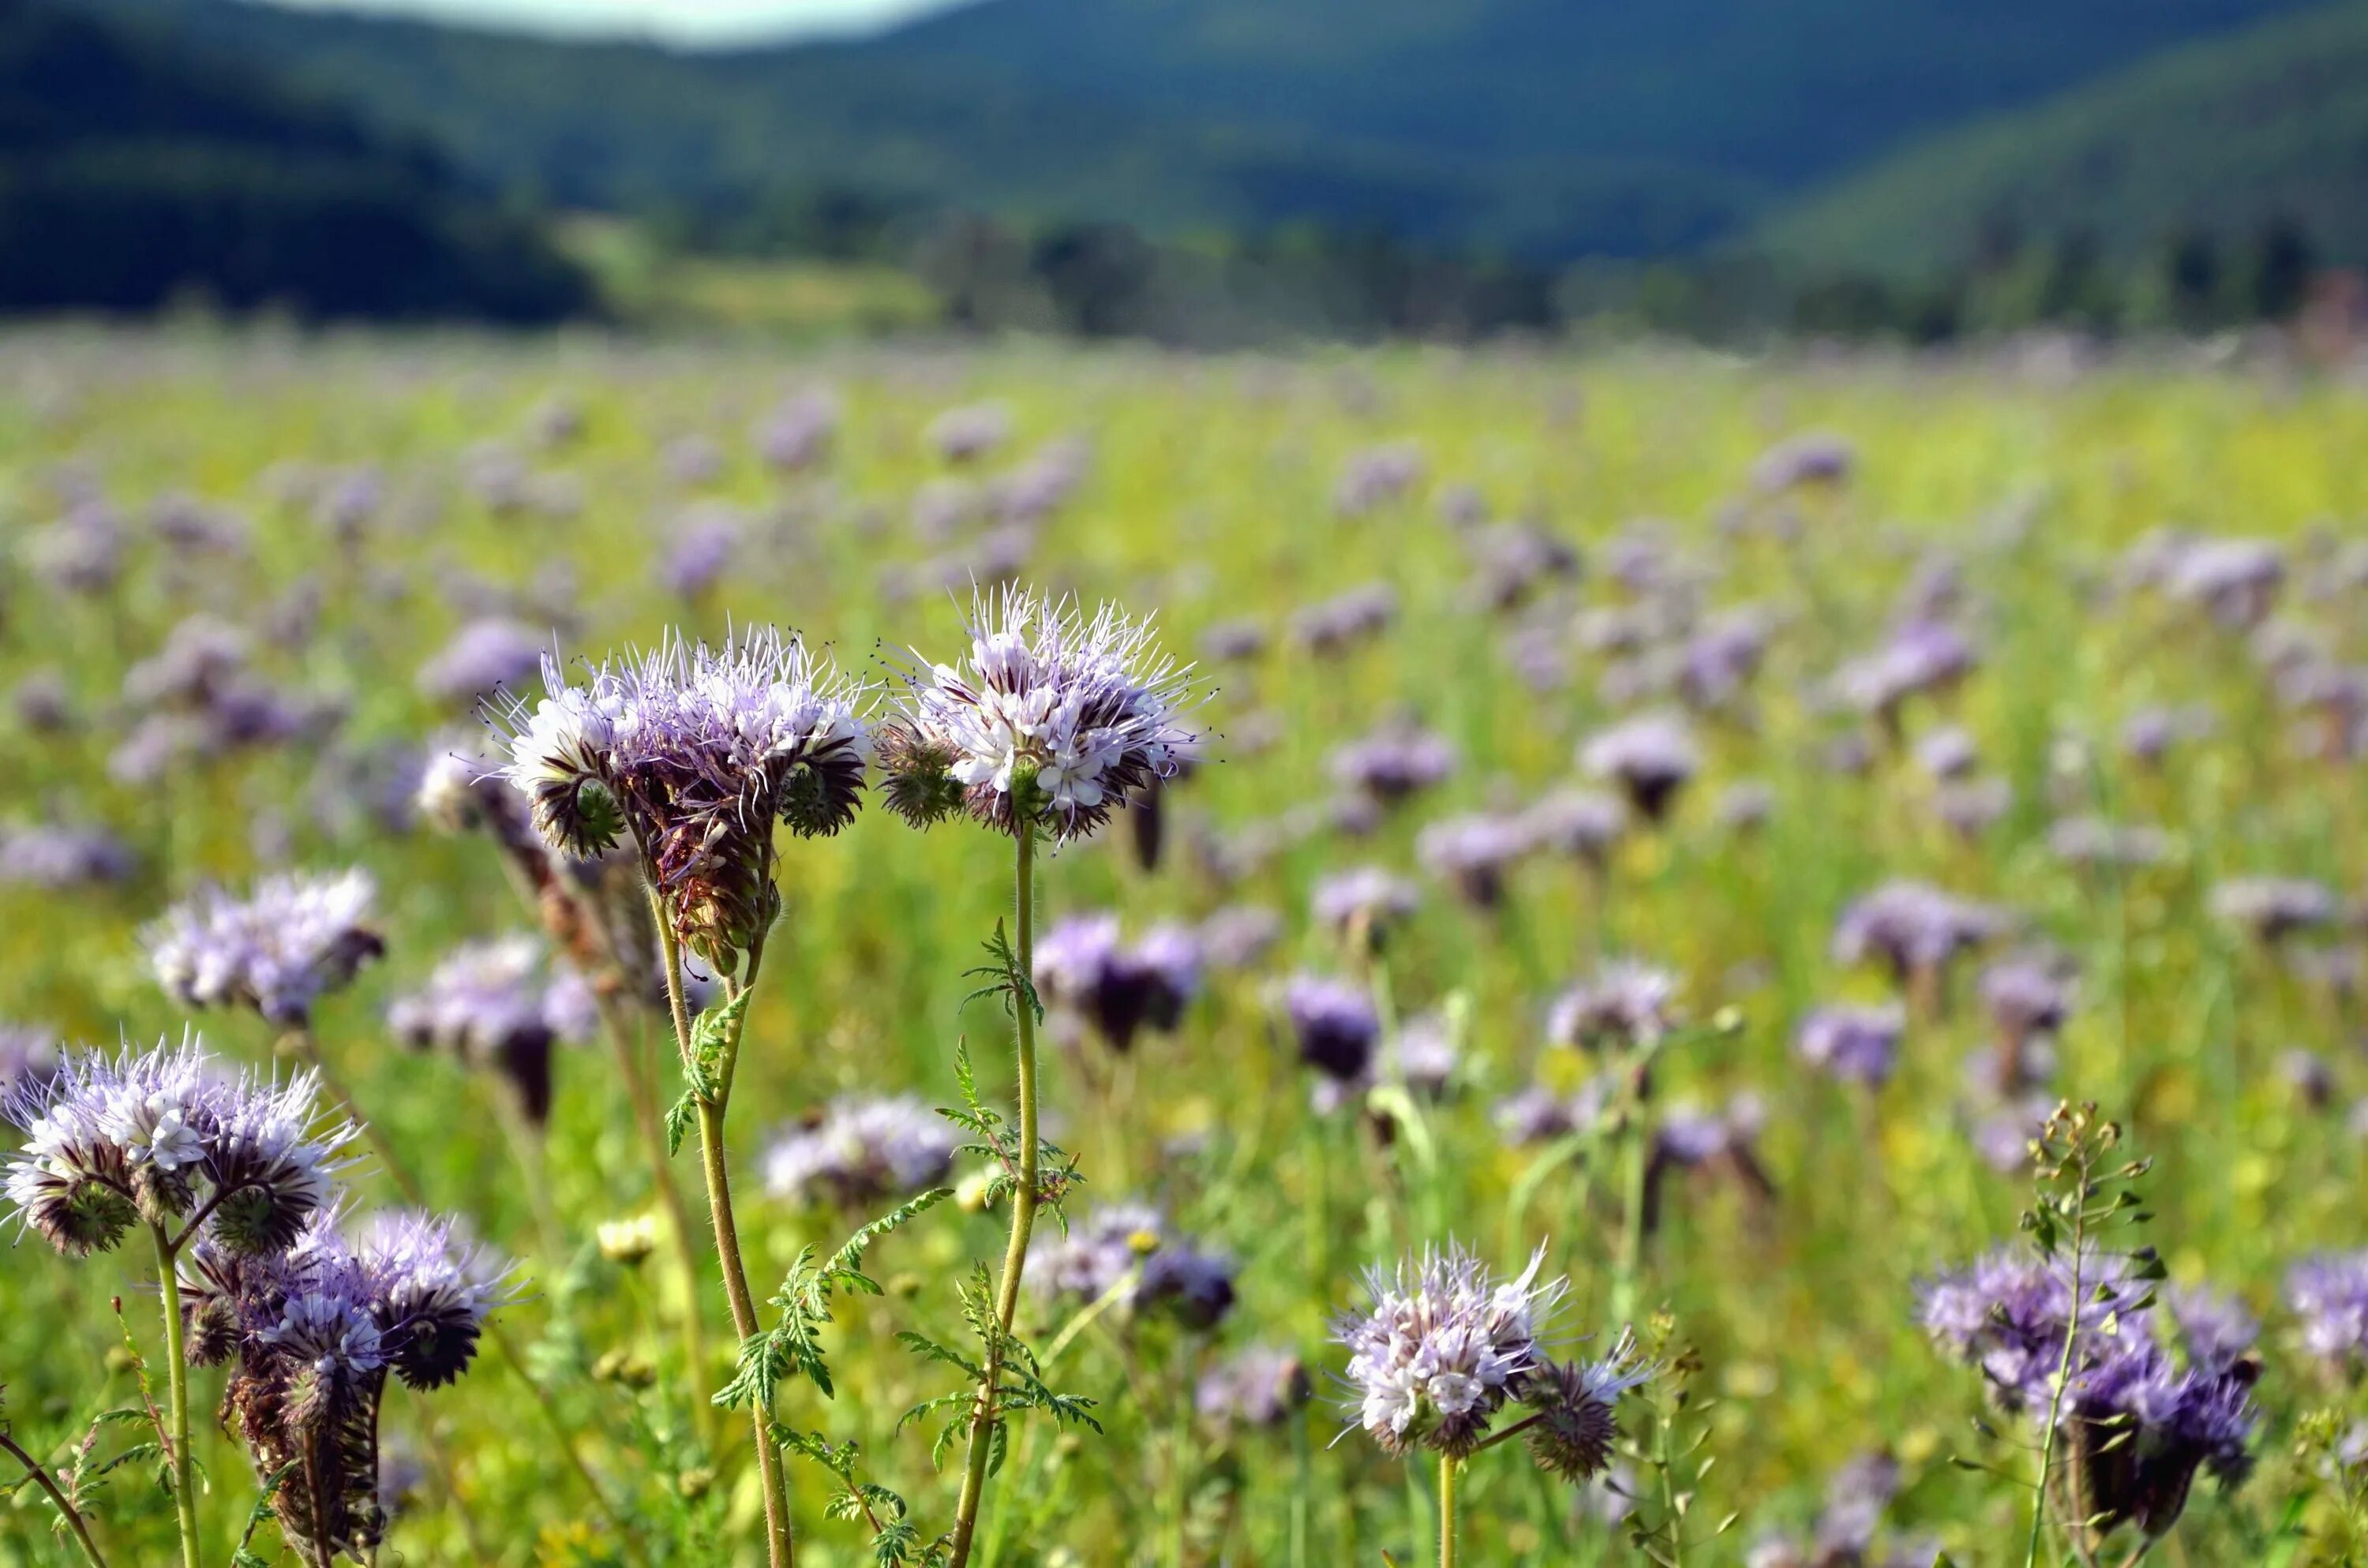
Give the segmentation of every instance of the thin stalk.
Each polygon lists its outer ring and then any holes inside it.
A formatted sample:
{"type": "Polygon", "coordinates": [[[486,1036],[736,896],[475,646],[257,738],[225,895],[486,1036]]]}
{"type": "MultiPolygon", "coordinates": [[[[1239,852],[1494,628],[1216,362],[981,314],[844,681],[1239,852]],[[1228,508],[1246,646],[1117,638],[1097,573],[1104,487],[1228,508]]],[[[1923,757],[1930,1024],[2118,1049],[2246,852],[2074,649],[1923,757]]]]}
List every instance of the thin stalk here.
{"type": "Polygon", "coordinates": [[[96,1543],[82,1515],[44,1466],[5,1432],[0,1432],[0,1451],[6,1451],[18,1460],[34,1483],[52,1502],[70,1528],[91,1568],[108,1568],[105,1559],[96,1543]]]}
{"type": "Polygon", "coordinates": [[[1630,1321],[1634,1317],[1637,1288],[1642,1268],[1648,1149],[1651,1142],[1645,1124],[1645,1098],[1637,1087],[1635,1069],[1629,1072],[1623,1201],[1623,1225],[1621,1255],[1617,1261],[1612,1297],[1612,1316],[1615,1321],[1630,1321]]]}
{"type": "Polygon", "coordinates": [[[427,1207],[423,1191],[376,1123],[363,1115],[356,1099],[329,1064],[316,1035],[307,1023],[290,1030],[279,1042],[279,1051],[292,1050],[315,1072],[322,1085],[345,1116],[359,1129],[381,1166],[407,1202],[421,1209],[427,1207]]]}
{"type": "Polygon", "coordinates": [[[622,1007],[605,993],[599,1000],[604,1021],[652,1171],[654,1184],[667,1220],[684,1301],[680,1324],[691,1392],[692,1422],[703,1432],[709,1427],[710,1404],[701,1385],[710,1369],[699,1301],[699,1262],[696,1235],[679,1184],[674,1179],[661,1119],[649,1078],[643,1071],[639,1045],[622,1007]]]}
{"type": "Polygon", "coordinates": [[[1457,1495],[1458,1462],[1452,1455],[1441,1453],[1439,1462],[1440,1520],[1439,1525],[1439,1568],[1457,1568],[1457,1495]]]}
{"type": "MultiPolygon", "coordinates": [[[[759,1334],[760,1325],[742,1256],[731,1195],[724,1141],[725,1116],[739,1045],[739,1028],[735,1026],[713,1071],[711,1096],[697,1106],[702,1165],[720,1270],[737,1338],[743,1345],[759,1334]]],[[[753,1437],[766,1516],[768,1557],[772,1568],[791,1568],[794,1556],[786,1481],[780,1450],[771,1434],[772,1411],[752,1403],[753,1437]]],[[[684,1062],[691,1061],[692,1040],[689,1013],[682,989],[680,948],[658,892],[653,888],[650,897],[661,938],[670,1008],[684,1062]]],[[[764,937],[761,931],[750,944],[740,978],[725,982],[734,998],[754,985],[763,957],[764,937]]]]}
{"type": "Polygon", "coordinates": [[[176,1272],[176,1250],[164,1224],[150,1223],[158,1265],[163,1313],[167,1381],[171,1483],[180,1533],[183,1568],[199,1568],[199,1531],[195,1503],[188,1394],[188,1374],[176,1272]]]}
{"type": "MultiPolygon", "coordinates": [[[[972,1415],[964,1473],[953,1534],[951,1568],[966,1568],[985,1483],[1005,1340],[1011,1331],[1038,1202],[1039,1167],[1036,1020],[1027,997],[1014,997],[1020,1149],[1010,1233],[996,1301],[997,1336],[987,1347],[984,1378],[972,1415]]],[[[1033,824],[1024,824],[1015,841],[1015,959],[1020,975],[1033,973],[1033,824]]]]}
{"type": "Polygon", "coordinates": [[[528,1391],[557,1440],[558,1446],[604,1522],[611,1528],[628,1562],[638,1565],[646,1562],[636,1540],[576,1448],[575,1437],[550,1394],[529,1370],[523,1357],[498,1322],[488,1316],[483,1325],[484,1335],[492,1340],[502,1358],[528,1391]]]}
{"type": "MultiPolygon", "coordinates": [[[[2046,1511],[2047,1493],[2064,1393],[2075,1353],[2081,1303],[2084,1231],[2087,1205],[2083,1200],[2072,1205],[2072,1256],[2069,1295],[2071,1316],[2054,1383],[2044,1436],[2024,1568],[2037,1568],[2046,1511]]],[[[2067,1520],[2067,1529],[2078,1528],[2067,1520]]]]}

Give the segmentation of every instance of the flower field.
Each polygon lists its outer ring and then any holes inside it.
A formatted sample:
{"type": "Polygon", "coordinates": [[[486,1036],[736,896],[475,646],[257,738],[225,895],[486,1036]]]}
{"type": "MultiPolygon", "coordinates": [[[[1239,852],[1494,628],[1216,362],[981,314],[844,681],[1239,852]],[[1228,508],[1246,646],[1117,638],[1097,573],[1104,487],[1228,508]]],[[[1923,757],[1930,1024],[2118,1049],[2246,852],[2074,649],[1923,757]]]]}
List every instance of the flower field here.
{"type": "Polygon", "coordinates": [[[0,1563],[1247,1564],[2311,1564],[2368,1553],[2368,1258],[2361,1157],[2368,1129],[2368,396],[2277,363],[2164,351],[2106,361],[1518,351],[1222,358],[1042,347],[751,349],[601,340],[217,335],[193,330],[0,338],[0,1067],[10,1242],[0,1273],[0,1563]]]}

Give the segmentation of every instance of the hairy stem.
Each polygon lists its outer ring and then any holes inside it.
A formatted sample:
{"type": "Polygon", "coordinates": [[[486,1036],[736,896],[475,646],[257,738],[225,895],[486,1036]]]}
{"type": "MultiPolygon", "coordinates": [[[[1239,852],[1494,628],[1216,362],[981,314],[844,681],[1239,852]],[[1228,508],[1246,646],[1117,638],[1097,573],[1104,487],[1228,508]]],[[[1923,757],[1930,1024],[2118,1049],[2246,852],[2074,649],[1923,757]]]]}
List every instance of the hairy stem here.
{"type": "Polygon", "coordinates": [[[105,1558],[97,1545],[81,1513],[43,1465],[5,1432],[0,1432],[0,1449],[18,1460],[36,1485],[49,1497],[74,1535],[91,1568],[107,1568],[105,1558]]]}
{"type": "Polygon", "coordinates": [[[604,994],[599,1000],[606,1028],[623,1079],[661,1205],[666,1214],[684,1301],[680,1325],[691,1391],[691,1419],[705,1431],[710,1407],[702,1384],[710,1369],[700,1303],[697,1241],[680,1186],[674,1178],[660,1115],[651,1084],[643,1070],[640,1047],[624,1009],[613,997],[604,994]]]}
{"type": "Polygon", "coordinates": [[[188,1394],[188,1377],[176,1269],[176,1250],[164,1224],[150,1223],[158,1266],[163,1316],[168,1397],[170,1476],[180,1535],[183,1568],[199,1568],[199,1528],[195,1503],[188,1394]]]}
{"type": "Polygon", "coordinates": [[[1457,1568],[1457,1543],[1456,1540],[1458,1461],[1452,1455],[1441,1453],[1439,1462],[1439,1568],[1457,1568]]]}
{"type": "MultiPolygon", "coordinates": [[[[1011,1332],[1038,1203],[1039,1170],[1036,1022],[1030,997],[1014,996],[1019,1153],[1010,1232],[996,1301],[997,1335],[987,1346],[984,1379],[972,1414],[963,1479],[953,1533],[951,1568],[965,1568],[985,1490],[1005,1340],[1011,1332]]],[[[1025,823],[1016,839],[1014,949],[1018,972],[1032,975],[1034,909],[1033,870],[1034,826],[1025,823]]]]}
{"type": "MultiPolygon", "coordinates": [[[[697,1109],[703,1171],[720,1270],[737,1338],[744,1345],[761,1331],[740,1247],[729,1181],[724,1136],[725,1115],[739,1047],[739,1025],[725,1043],[710,1085],[712,1095],[700,1100],[697,1109]]],[[[771,1434],[772,1411],[752,1403],[753,1438],[766,1517],[768,1559],[772,1568],[790,1568],[794,1557],[786,1481],[780,1452],[771,1434]]],[[[670,1008],[685,1064],[692,1061],[692,1033],[682,984],[680,948],[659,894],[653,888],[650,898],[661,938],[670,1008]]],[[[750,945],[740,978],[726,983],[735,998],[753,986],[762,961],[764,939],[761,932],[750,945]]]]}
{"type": "MultiPolygon", "coordinates": [[[[2047,1506],[2047,1494],[2064,1395],[2075,1353],[2080,1316],[2087,1181],[2085,1168],[2076,1192],[2080,1196],[2072,1207],[2072,1255],[2069,1299],[2071,1305],[2070,1320],[2054,1382],[2043,1439],[2024,1568],[2037,1568],[2047,1506]]],[[[2078,1524],[2067,1517],[2066,1529],[2077,1531],[2078,1524]]]]}

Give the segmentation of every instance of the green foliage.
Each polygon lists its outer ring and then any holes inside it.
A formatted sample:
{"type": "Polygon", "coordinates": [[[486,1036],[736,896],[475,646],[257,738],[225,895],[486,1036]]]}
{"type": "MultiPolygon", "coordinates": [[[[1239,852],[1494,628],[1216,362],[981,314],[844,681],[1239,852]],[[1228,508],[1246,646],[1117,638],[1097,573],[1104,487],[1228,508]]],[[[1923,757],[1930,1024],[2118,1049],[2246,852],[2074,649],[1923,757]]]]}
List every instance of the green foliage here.
{"type": "Polygon", "coordinates": [[[803,1249],[768,1304],[780,1314],[775,1326],[746,1338],[739,1349],[734,1377],[712,1398],[716,1406],[730,1408],[746,1404],[769,1412],[780,1382],[793,1373],[807,1380],[826,1397],[836,1393],[820,1340],[821,1331],[832,1322],[831,1301],[835,1292],[849,1290],[877,1297],[882,1288],[860,1269],[864,1252],[874,1242],[952,1195],[949,1188],[928,1190],[858,1230],[826,1262],[816,1265],[813,1247],[803,1249]]]}
{"type": "Polygon", "coordinates": [[[1805,203],[1773,214],[1750,242],[1808,270],[1926,279],[2015,251],[2085,247],[2121,271],[2142,267],[2192,236],[2230,251],[2257,245],[2279,225],[2297,227],[2320,258],[2350,264],[2368,261],[2368,211],[2353,196],[2368,179],[2368,103],[2357,87],[2368,69],[2368,11],[2338,4],[2269,20],[2253,28],[2146,60],[2026,110],[1966,127],[1880,162],[1805,203]]]}
{"type": "Polygon", "coordinates": [[[186,47],[235,52],[355,105],[374,123],[429,138],[481,178],[554,203],[669,215],[678,233],[739,245],[793,243],[844,254],[874,252],[905,215],[954,210],[1040,224],[1084,218],[1156,234],[1271,232],[1294,224],[1395,234],[1429,247],[1542,256],[1665,255],[1728,235],[1785,197],[1975,116],[2021,106],[2189,39],[2302,7],[2307,0],[2169,0],[2112,7],[2000,0],[1975,10],[1941,0],[1898,0],[1873,14],[1861,0],[1620,8],[1555,0],[1389,0],[1345,12],[1326,0],[1205,0],[1157,6],[1088,0],[997,0],[858,44],[710,55],[630,45],[576,46],[518,37],[474,37],[414,23],[227,4],[111,0],[186,47]],[[1420,83],[1421,113],[1408,113],[1408,83],[1420,83]]]}

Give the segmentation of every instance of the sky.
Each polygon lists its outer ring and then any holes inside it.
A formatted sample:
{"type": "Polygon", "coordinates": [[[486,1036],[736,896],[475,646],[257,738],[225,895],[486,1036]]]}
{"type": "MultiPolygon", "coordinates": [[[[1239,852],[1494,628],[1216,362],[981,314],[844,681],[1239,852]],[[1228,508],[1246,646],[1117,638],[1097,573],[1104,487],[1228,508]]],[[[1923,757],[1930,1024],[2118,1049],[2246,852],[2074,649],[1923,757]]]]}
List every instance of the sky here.
{"type": "Polygon", "coordinates": [[[275,0],[304,9],[342,10],[424,17],[438,20],[581,36],[650,38],[688,44],[718,44],[870,31],[962,0],[275,0]]]}

